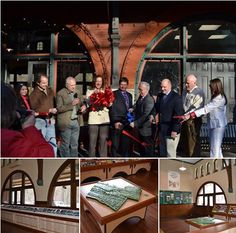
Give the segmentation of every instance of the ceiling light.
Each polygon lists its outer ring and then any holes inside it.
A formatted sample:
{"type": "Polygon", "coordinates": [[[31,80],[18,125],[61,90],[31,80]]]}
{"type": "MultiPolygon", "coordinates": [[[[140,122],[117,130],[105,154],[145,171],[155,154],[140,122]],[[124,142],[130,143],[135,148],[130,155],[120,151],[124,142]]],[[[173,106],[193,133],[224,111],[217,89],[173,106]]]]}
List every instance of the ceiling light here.
{"type": "Polygon", "coordinates": [[[207,39],[223,39],[227,37],[229,35],[212,35],[207,39]]]}
{"type": "Polygon", "coordinates": [[[211,31],[216,30],[222,25],[201,25],[201,27],[197,30],[207,31],[211,31]]]}
{"type": "Polygon", "coordinates": [[[181,171],[183,171],[187,170],[187,168],[183,166],[183,161],[180,168],[179,166],[179,170],[181,171]]]}
{"type": "Polygon", "coordinates": [[[12,52],[14,50],[11,48],[6,48],[7,53],[8,52],[12,52]]]}
{"type": "MultiPolygon", "coordinates": [[[[174,39],[177,40],[181,39],[180,38],[179,34],[178,36],[177,34],[174,39]]],[[[191,39],[192,35],[188,35],[188,39],[191,39]]]]}

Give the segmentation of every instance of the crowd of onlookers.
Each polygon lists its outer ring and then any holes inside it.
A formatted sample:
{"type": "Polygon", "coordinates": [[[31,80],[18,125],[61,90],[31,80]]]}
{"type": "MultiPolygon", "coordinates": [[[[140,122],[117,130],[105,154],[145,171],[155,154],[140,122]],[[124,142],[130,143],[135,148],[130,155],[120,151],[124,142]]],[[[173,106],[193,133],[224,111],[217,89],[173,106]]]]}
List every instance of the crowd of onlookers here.
{"type": "Polygon", "coordinates": [[[197,78],[192,74],[187,76],[184,90],[181,96],[173,90],[171,80],[167,78],[161,81],[161,92],[155,98],[149,94],[150,86],[148,82],[140,82],[138,87],[140,95],[135,103],[131,94],[127,90],[129,81],[126,77],[122,77],[119,82],[119,88],[113,92],[105,83],[102,76],[95,77],[92,89],[88,89],[85,97],[76,89],[76,81],[74,77],[66,77],[65,87],[55,94],[49,86],[47,75],[41,74],[37,79],[33,90],[30,94],[27,84],[19,84],[13,89],[9,84],[1,83],[1,156],[6,157],[78,157],[79,141],[84,115],[88,113],[88,132],[84,132],[88,135],[88,156],[93,157],[99,156],[104,157],[110,156],[117,157],[132,157],[134,146],[140,157],[176,157],[179,141],[181,145],[181,154],[189,157],[201,155],[200,131],[202,123],[201,116],[208,114],[208,120],[210,151],[210,157],[223,157],[221,146],[227,121],[226,114],[227,99],[224,93],[222,82],[218,78],[210,80],[211,99],[209,103],[205,104],[205,98],[203,90],[197,86],[197,78]]]}

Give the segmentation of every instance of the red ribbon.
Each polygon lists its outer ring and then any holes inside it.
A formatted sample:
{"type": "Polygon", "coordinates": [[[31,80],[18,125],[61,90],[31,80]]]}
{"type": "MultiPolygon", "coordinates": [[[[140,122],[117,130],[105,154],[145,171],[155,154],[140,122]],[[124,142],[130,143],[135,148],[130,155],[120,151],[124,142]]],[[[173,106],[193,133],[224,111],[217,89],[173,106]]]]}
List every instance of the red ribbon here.
{"type": "Polygon", "coordinates": [[[123,134],[129,137],[140,144],[145,147],[152,145],[150,144],[148,144],[145,142],[140,141],[139,139],[135,137],[125,130],[123,130],[122,133],[123,134]]]}
{"type": "Polygon", "coordinates": [[[95,92],[90,96],[91,110],[94,111],[102,110],[104,106],[105,107],[108,107],[113,103],[114,99],[114,95],[110,87],[106,87],[104,92],[95,93],[95,92]]]}

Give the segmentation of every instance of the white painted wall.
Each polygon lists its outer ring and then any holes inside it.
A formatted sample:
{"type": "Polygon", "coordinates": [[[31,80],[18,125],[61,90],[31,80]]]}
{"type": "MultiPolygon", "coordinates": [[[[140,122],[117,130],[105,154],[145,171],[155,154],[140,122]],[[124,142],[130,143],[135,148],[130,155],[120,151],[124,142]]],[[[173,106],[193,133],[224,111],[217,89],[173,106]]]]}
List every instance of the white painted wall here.
{"type": "Polygon", "coordinates": [[[160,190],[168,190],[168,171],[175,171],[180,173],[180,191],[191,191],[193,196],[193,202],[195,202],[197,193],[202,184],[206,182],[212,181],[217,183],[224,191],[227,199],[227,203],[236,203],[236,172],[235,159],[231,159],[232,165],[233,192],[234,193],[228,193],[228,179],[226,169],[221,170],[221,160],[218,160],[219,171],[214,173],[213,168],[214,159],[204,159],[193,165],[191,164],[184,163],[184,166],[188,169],[184,172],[180,172],[178,168],[181,166],[181,162],[174,160],[161,159],[160,164],[160,190]],[[195,170],[197,167],[200,171],[200,165],[204,165],[204,176],[197,179],[195,179],[195,170]],[[210,174],[206,176],[206,166],[207,162],[210,162],[210,174]]]}

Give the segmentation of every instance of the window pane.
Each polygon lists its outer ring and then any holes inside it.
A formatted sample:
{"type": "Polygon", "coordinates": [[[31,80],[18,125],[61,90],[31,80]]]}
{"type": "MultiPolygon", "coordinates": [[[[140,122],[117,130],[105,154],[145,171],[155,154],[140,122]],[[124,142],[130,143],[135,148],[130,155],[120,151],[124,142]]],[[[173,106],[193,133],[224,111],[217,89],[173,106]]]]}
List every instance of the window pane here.
{"type": "Polygon", "coordinates": [[[205,206],[209,205],[208,204],[208,196],[205,196],[204,200],[205,199],[204,207],[205,206]]]}
{"type": "Polygon", "coordinates": [[[30,180],[26,175],[25,177],[25,186],[31,186],[32,184],[30,180]]]}
{"type": "Polygon", "coordinates": [[[214,191],[213,187],[214,189],[214,184],[213,183],[209,183],[204,186],[205,188],[205,192],[206,194],[211,193],[215,192],[214,191]]]}
{"type": "Polygon", "coordinates": [[[226,204],[225,196],[223,195],[216,195],[216,204],[226,204]]]}
{"type": "Polygon", "coordinates": [[[86,50],[83,44],[76,35],[76,34],[71,31],[72,30],[66,29],[65,30],[60,32],[58,35],[58,52],[61,53],[84,53],[85,49],[86,50]]]}
{"type": "Polygon", "coordinates": [[[12,191],[11,196],[11,204],[15,204],[15,191],[12,191]]]}
{"type": "Polygon", "coordinates": [[[67,181],[71,180],[71,165],[68,165],[63,171],[59,177],[57,181],[58,182],[63,181],[67,181]]]}
{"type": "Polygon", "coordinates": [[[213,196],[209,196],[209,205],[212,206],[213,206],[213,196]]]}
{"type": "Polygon", "coordinates": [[[75,160],[75,170],[76,172],[75,171],[76,179],[77,181],[79,178],[79,160],[77,160],[79,159],[75,160]]]}
{"type": "Polygon", "coordinates": [[[203,206],[203,196],[199,196],[197,199],[197,205],[203,206]]]}
{"type": "Polygon", "coordinates": [[[165,36],[165,37],[160,40],[156,46],[152,51],[152,53],[179,53],[180,33],[179,29],[176,29],[169,32],[165,36]]]}
{"type": "Polygon", "coordinates": [[[2,202],[5,204],[9,204],[9,191],[4,191],[3,194],[2,198],[2,202]]]}
{"type": "Polygon", "coordinates": [[[19,189],[17,192],[17,203],[15,204],[21,204],[21,191],[19,189]]]}
{"type": "Polygon", "coordinates": [[[70,207],[71,199],[70,201],[71,191],[71,187],[67,185],[68,186],[57,186],[54,191],[53,202],[53,206],[70,207]]]}
{"type": "Polygon", "coordinates": [[[201,188],[199,192],[199,194],[203,194],[203,188],[201,188]]]}
{"type": "Polygon", "coordinates": [[[222,193],[223,192],[221,188],[217,185],[215,186],[216,192],[216,193],[220,193],[218,192],[222,193]]]}
{"type": "Polygon", "coordinates": [[[151,85],[150,88],[150,94],[152,95],[156,95],[156,97],[159,92],[161,92],[161,80],[167,77],[171,77],[172,79],[172,85],[173,89],[177,92],[179,91],[179,62],[174,61],[172,62],[164,61],[162,62],[158,61],[146,61],[142,76],[142,81],[146,81],[147,82],[151,85]]]}
{"type": "Polygon", "coordinates": [[[236,54],[236,24],[219,21],[203,21],[195,23],[187,25],[188,34],[192,36],[188,40],[188,46],[189,44],[188,51],[190,53],[215,53],[219,54],[221,53],[232,54],[236,54]]]}
{"type": "Polygon", "coordinates": [[[80,199],[79,196],[80,198],[79,191],[79,187],[77,187],[76,190],[77,193],[76,198],[77,196],[76,204],[76,208],[79,208],[80,199]]]}
{"type": "Polygon", "coordinates": [[[21,187],[22,185],[22,173],[17,173],[13,175],[12,178],[12,187],[21,187]]]}
{"type": "Polygon", "coordinates": [[[35,200],[34,191],[33,189],[25,189],[25,199],[24,203],[27,205],[34,205],[35,204],[35,200]]]}
{"type": "MultiPolygon", "coordinates": [[[[57,89],[58,91],[64,87],[65,85],[65,78],[68,76],[72,76],[77,78],[75,79],[78,79],[78,75],[81,74],[85,74],[90,73],[88,74],[94,73],[94,67],[92,62],[88,60],[79,61],[58,61],[57,70],[58,81],[57,82],[57,89]]],[[[79,84],[80,85],[83,85],[83,95],[85,95],[88,87],[91,86],[92,86],[92,81],[89,81],[83,80],[83,82],[81,81],[76,81],[77,83],[77,88],[79,84]]],[[[81,80],[80,78],[83,76],[79,76],[79,80],[81,80]]]]}

